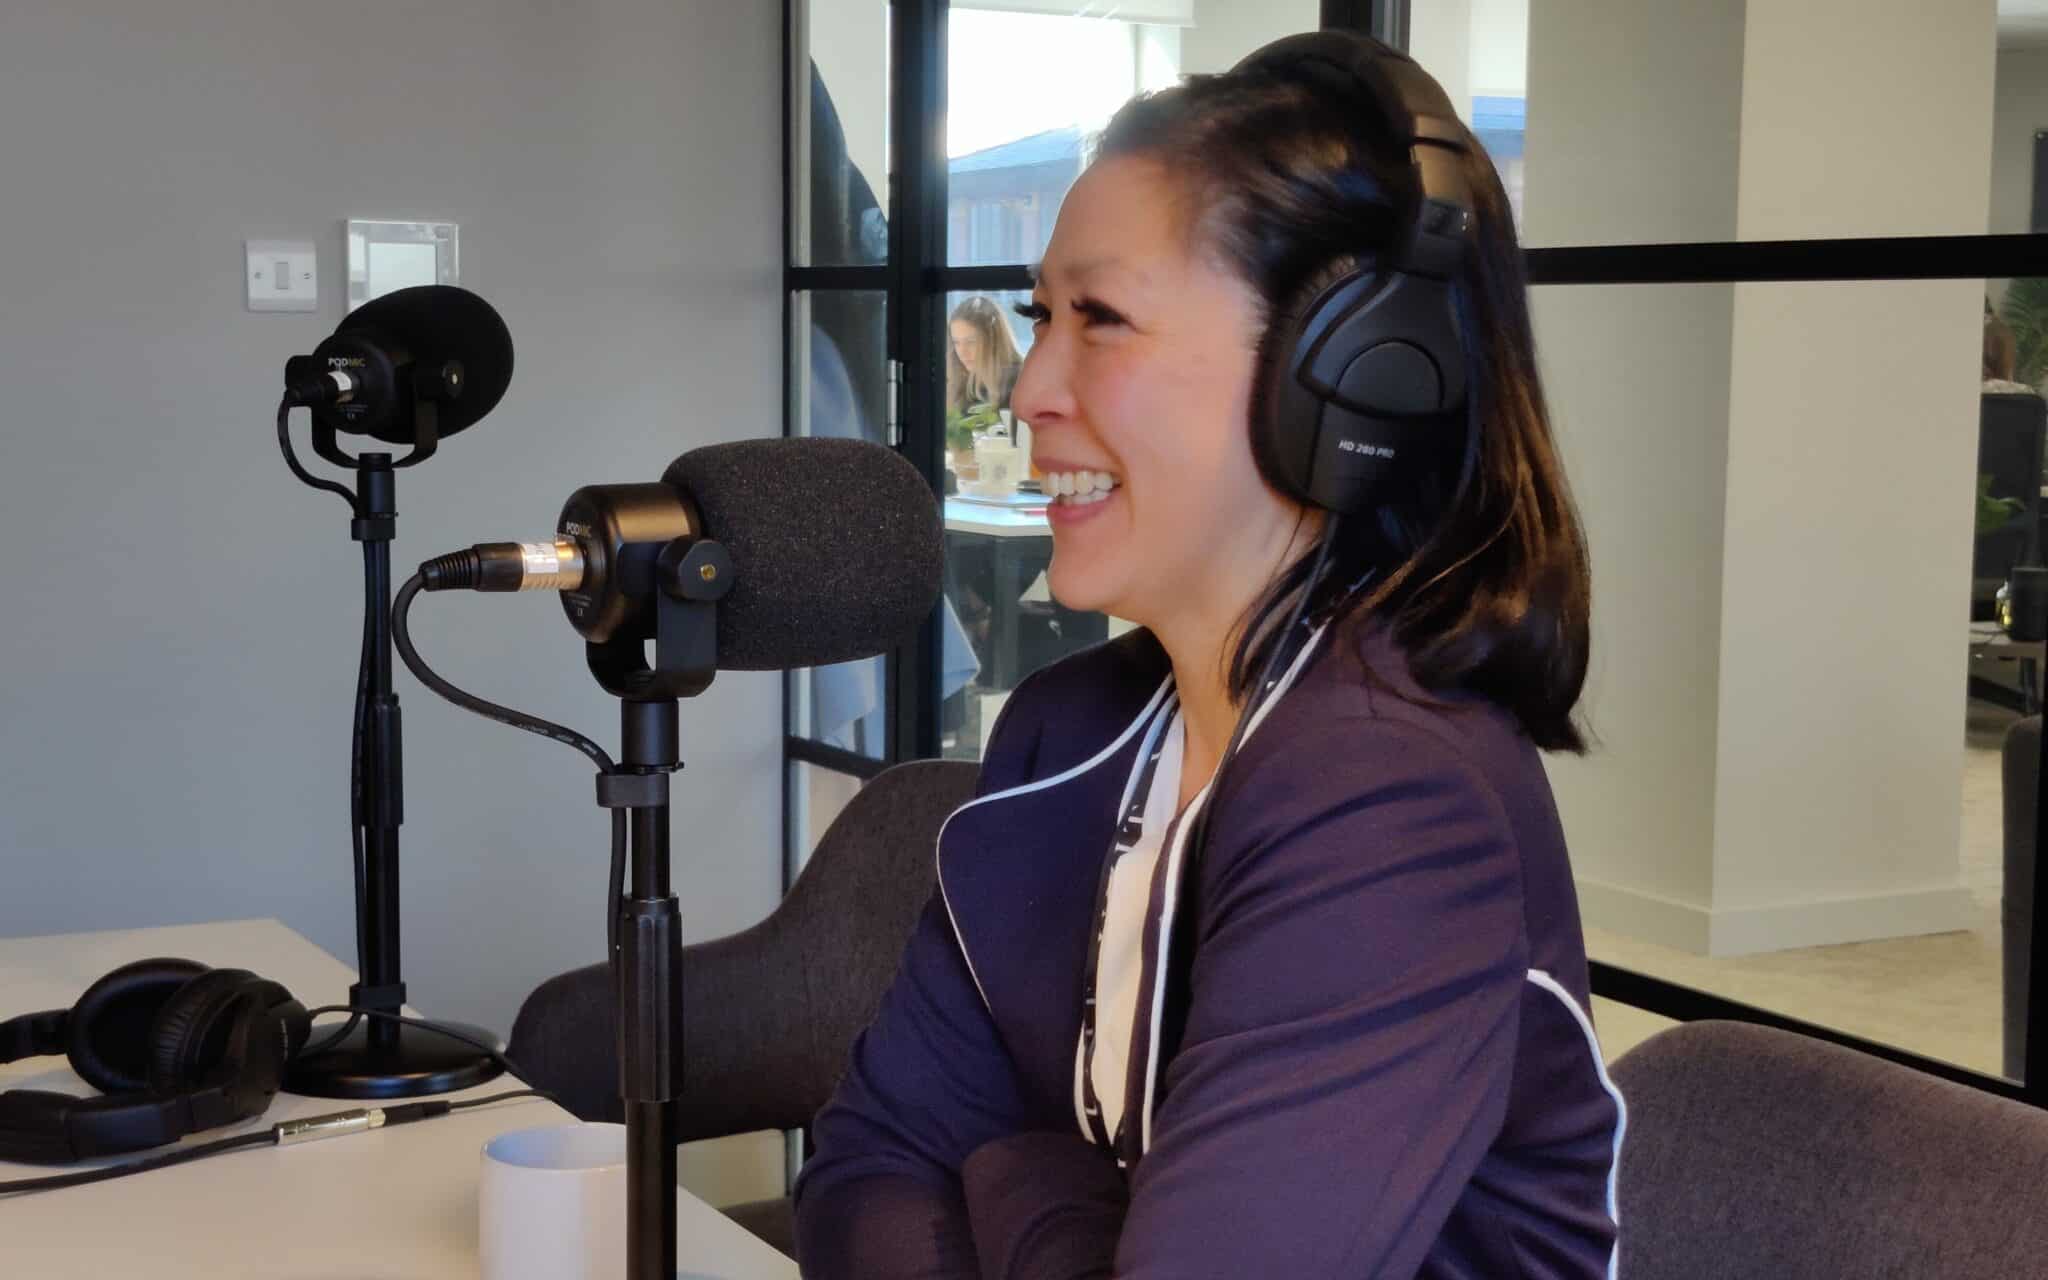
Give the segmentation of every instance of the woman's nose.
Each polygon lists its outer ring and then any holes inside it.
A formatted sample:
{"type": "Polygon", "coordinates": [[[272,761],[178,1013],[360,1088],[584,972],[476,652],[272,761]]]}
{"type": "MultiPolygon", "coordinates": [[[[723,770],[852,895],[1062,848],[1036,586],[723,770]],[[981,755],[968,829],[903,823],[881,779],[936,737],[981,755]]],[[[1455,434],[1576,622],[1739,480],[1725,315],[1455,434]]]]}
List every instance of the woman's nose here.
{"type": "Polygon", "coordinates": [[[1018,417],[1036,424],[1054,422],[1073,416],[1074,407],[1065,356],[1054,339],[1048,335],[1039,341],[1025,354],[1011,397],[1011,406],[1018,417]]]}

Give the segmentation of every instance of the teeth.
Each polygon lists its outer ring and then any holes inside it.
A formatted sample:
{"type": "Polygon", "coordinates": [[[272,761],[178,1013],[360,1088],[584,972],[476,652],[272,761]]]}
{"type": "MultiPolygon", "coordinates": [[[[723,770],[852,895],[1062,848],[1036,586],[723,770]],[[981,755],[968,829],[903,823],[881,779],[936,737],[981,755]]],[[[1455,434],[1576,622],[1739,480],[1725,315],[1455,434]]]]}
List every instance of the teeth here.
{"type": "Polygon", "coordinates": [[[1081,505],[1103,500],[1119,486],[1119,481],[1111,473],[1099,471],[1048,472],[1041,481],[1044,492],[1055,498],[1068,500],[1070,505],[1081,505]]]}

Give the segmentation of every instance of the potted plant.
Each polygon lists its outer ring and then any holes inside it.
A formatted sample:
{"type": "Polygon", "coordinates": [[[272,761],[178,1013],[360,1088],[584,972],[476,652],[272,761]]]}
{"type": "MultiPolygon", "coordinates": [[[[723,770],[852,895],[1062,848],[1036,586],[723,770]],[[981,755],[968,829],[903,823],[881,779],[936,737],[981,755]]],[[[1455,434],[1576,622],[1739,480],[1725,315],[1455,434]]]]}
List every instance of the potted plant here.
{"type": "Polygon", "coordinates": [[[954,470],[963,480],[976,478],[978,471],[974,458],[975,438],[1001,422],[999,412],[993,404],[980,403],[971,406],[964,412],[949,412],[945,423],[945,443],[954,470]]]}

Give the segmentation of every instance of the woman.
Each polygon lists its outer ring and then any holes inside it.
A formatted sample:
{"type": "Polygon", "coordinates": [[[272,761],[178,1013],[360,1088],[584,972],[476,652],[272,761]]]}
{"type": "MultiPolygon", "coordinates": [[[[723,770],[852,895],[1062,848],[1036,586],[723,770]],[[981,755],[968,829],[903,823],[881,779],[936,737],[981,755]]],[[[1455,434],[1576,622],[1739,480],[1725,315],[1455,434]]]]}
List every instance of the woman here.
{"type": "Polygon", "coordinates": [[[1584,548],[1545,417],[1509,212],[1496,174],[1460,126],[1454,158],[1471,203],[1442,324],[1465,364],[1463,409],[1370,508],[1339,517],[1289,495],[1255,449],[1282,398],[1276,344],[1332,284],[1410,244],[1398,207],[1421,178],[1354,92],[1262,62],[1135,100],[1118,113],[1063,207],[1029,309],[1036,337],[1015,392],[1054,500],[1051,589],[1063,604],[1137,620],[1143,629],[1040,671],[1016,690],[989,744],[978,799],[953,815],[939,839],[939,889],[814,1135],[798,1190],[799,1257],[811,1277],[1586,1277],[1611,1274],[1617,1232],[1612,1179],[1624,1121],[1591,1031],[1585,958],[1563,838],[1537,750],[1584,747],[1573,713],[1586,668],[1588,588],[1584,548]]]}
{"type": "Polygon", "coordinates": [[[1007,324],[994,301],[977,294],[960,303],[950,315],[947,364],[946,403],[948,417],[962,416],[976,405],[986,404],[998,409],[1009,408],[1022,357],[1007,324]]]}

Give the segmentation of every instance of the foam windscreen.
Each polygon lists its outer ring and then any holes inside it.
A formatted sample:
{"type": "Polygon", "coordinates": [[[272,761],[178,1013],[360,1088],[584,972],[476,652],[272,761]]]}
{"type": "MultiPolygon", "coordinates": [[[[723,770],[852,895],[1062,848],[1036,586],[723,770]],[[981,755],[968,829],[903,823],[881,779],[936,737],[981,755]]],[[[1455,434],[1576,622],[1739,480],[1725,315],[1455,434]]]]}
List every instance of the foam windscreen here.
{"type": "Polygon", "coordinates": [[[735,585],[719,604],[718,665],[720,669],[769,670],[824,665],[877,655],[910,640],[937,602],[943,566],[943,525],[938,498],[914,466],[888,448],[858,440],[829,438],[784,438],[741,441],[699,448],[675,460],[662,477],[693,499],[708,535],[724,543],[735,565],[735,585]]]}
{"type": "MultiPolygon", "coordinates": [[[[473,293],[455,286],[425,285],[398,290],[379,297],[350,312],[337,328],[336,335],[357,334],[397,345],[420,367],[433,368],[453,360],[463,367],[464,385],[461,395],[438,407],[438,436],[451,437],[489,413],[506,393],[513,368],[513,345],[503,318],[490,304],[473,293]]],[[[413,438],[410,413],[400,413],[382,421],[367,433],[390,444],[406,444],[413,438]]],[[[345,421],[336,424],[343,430],[357,429],[345,421]]]]}

